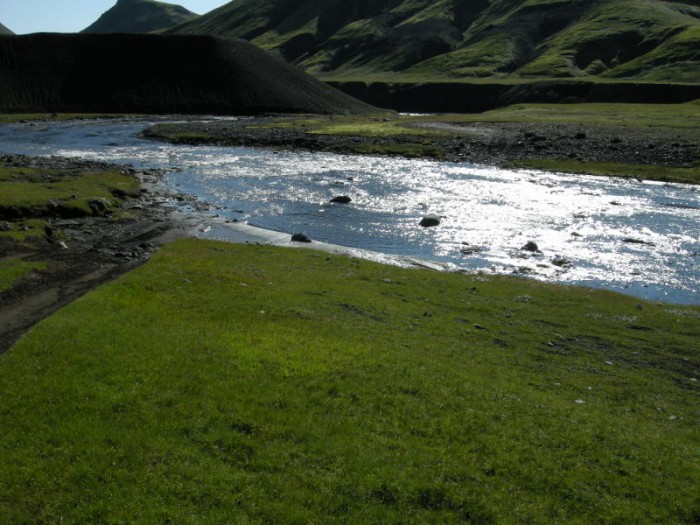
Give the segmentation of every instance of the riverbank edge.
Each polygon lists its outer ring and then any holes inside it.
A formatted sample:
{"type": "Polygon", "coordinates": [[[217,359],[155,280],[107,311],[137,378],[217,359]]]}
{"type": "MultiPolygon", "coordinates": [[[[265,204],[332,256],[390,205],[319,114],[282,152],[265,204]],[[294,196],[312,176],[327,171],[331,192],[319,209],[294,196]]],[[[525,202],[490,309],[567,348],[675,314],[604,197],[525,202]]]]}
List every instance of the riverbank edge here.
{"type": "Polygon", "coordinates": [[[110,165],[68,158],[1,154],[3,165],[9,164],[25,173],[49,173],[54,180],[75,175],[76,172],[87,171],[99,173],[100,169],[117,170],[138,180],[140,195],[136,197],[124,197],[122,204],[114,209],[97,214],[73,217],[64,217],[51,213],[29,219],[29,224],[36,222],[43,226],[37,231],[29,230],[27,219],[19,208],[15,218],[5,217],[0,220],[3,233],[0,237],[0,262],[19,261],[28,265],[26,273],[18,277],[7,289],[0,291],[0,354],[8,350],[17,339],[32,326],[91,290],[145,263],[161,245],[181,238],[193,236],[196,230],[198,217],[175,212],[175,195],[162,184],[162,173],[155,170],[138,170],[126,165],[110,165]]]}
{"type": "Polygon", "coordinates": [[[519,122],[499,121],[488,115],[427,115],[423,116],[393,115],[381,117],[299,116],[272,116],[221,121],[206,119],[157,124],[144,131],[143,136],[150,139],[172,143],[317,151],[341,154],[383,155],[492,166],[509,169],[534,169],[555,173],[577,173],[687,184],[700,184],[700,133],[695,129],[643,125],[635,126],[592,125],[587,123],[554,123],[530,121],[519,122]]]}

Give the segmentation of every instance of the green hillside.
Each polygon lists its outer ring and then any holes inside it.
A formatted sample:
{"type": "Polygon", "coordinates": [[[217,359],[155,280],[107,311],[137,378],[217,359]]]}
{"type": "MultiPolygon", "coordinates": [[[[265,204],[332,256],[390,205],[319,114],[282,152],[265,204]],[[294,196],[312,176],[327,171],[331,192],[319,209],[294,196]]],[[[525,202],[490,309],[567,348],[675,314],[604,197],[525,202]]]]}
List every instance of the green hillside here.
{"type": "Polygon", "coordinates": [[[13,32],[1,23],[0,24],[0,35],[10,35],[14,34],[13,32]]]}
{"type": "Polygon", "coordinates": [[[625,79],[672,82],[700,82],[700,2],[693,0],[666,1],[650,0],[379,0],[369,2],[361,0],[236,0],[195,20],[169,30],[174,32],[214,34],[246,38],[266,49],[276,51],[289,61],[322,78],[405,81],[440,80],[467,80],[477,78],[562,78],[625,79]]]}
{"type": "Polygon", "coordinates": [[[196,19],[198,15],[189,11],[182,6],[150,0],[118,0],[115,6],[108,10],[94,23],[82,32],[87,33],[145,33],[164,29],[196,19]]]}

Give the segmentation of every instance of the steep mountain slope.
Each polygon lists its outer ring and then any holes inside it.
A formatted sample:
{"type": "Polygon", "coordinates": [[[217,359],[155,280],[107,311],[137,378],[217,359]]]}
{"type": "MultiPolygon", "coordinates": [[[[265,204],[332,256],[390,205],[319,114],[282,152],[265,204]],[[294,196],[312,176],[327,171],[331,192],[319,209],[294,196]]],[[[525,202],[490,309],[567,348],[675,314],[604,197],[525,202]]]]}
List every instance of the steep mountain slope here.
{"type": "Polygon", "coordinates": [[[700,0],[690,0],[314,0],[236,0],[191,22],[172,28],[172,32],[224,35],[245,38],[262,47],[279,53],[287,60],[326,79],[384,79],[420,81],[492,77],[503,78],[625,78],[638,80],[700,82],[700,0]]]}
{"type": "Polygon", "coordinates": [[[1,23],[0,24],[0,35],[13,35],[14,33],[9,29],[1,23]]]}
{"type": "Polygon", "coordinates": [[[84,112],[227,114],[245,115],[267,113],[368,113],[372,108],[338,91],[245,41],[193,35],[139,35],[37,34],[25,36],[0,36],[0,112],[84,112]]]}
{"type": "Polygon", "coordinates": [[[107,11],[94,23],[81,32],[86,33],[145,33],[168,28],[180,24],[196,19],[198,15],[189,11],[182,6],[151,0],[118,0],[115,6],[107,11]]]}

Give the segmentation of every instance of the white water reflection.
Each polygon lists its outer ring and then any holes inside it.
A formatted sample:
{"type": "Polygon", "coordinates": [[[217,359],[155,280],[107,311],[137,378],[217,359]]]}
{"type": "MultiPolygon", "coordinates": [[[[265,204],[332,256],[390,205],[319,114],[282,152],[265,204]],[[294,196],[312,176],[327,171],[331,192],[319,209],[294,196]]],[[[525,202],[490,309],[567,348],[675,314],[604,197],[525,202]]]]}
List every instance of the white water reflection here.
{"type": "Polygon", "coordinates": [[[700,242],[700,191],[695,186],[646,183],[608,178],[497,169],[489,167],[385,157],[347,156],[321,153],[277,152],[259,149],[199,147],[154,143],[137,137],[145,122],[88,122],[31,126],[21,125],[0,127],[0,151],[34,154],[71,156],[134,164],[138,167],[177,168],[168,175],[169,183],[223,208],[219,213],[233,220],[283,232],[304,231],[314,239],[335,244],[450,263],[457,267],[499,273],[520,273],[543,279],[619,290],[643,297],[700,305],[700,279],[697,265],[700,242]],[[444,217],[439,228],[423,229],[417,224],[426,213],[435,213],[444,217]],[[329,204],[335,195],[349,195],[354,201],[348,205],[329,204]],[[542,253],[530,253],[519,249],[530,240],[537,243],[542,253]]]}

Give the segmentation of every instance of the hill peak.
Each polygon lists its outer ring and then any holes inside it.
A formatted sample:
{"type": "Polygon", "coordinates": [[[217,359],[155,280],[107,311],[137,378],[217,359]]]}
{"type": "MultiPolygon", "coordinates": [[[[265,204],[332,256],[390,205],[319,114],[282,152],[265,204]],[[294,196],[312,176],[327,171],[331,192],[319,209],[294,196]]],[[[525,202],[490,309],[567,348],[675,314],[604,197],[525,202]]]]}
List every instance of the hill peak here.
{"type": "Polygon", "coordinates": [[[181,6],[153,0],[118,0],[116,4],[102,15],[97,21],[81,32],[84,33],[146,33],[161,30],[194,20],[199,16],[181,6]]]}

